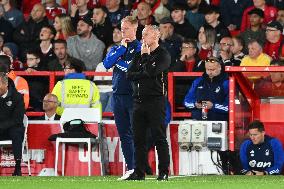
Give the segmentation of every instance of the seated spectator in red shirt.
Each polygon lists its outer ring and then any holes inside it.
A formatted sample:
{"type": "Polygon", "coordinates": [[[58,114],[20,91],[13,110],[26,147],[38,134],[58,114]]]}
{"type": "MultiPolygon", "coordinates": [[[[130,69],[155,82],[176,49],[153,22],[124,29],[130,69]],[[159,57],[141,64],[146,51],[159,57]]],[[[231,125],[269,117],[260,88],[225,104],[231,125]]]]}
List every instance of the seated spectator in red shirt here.
{"type": "MultiPolygon", "coordinates": [[[[270,72],[270,76],[261,79],[256,82],[255,87],[255,91],[262,97],[283,97],[284,95],[284,73],[282,72],[270,72]]],[[[284,62],[282,61],[277,60],[273,60],[270,65],[273,66],[284,66],[284,62]]]]}
{"type": "Polygon", "coordinates": [[[65,14],[62,14],[55,17],[54,23],[53,25],[56,31],[56,34],[54,39],[57,40],[59,39],[66,40],[71,36],[74,36],[76,34],[74,28],[72,24],[71,17],[65,14]]]}
{"type": "Polygon", "coordinates": [[[214,29],[212,26],[208,25],[203,25],[199,30],[198,39],[198,43],[199,51],[198,55],[201,60],[204,60],[208,58],[209,57],[213,56],[214,52],[213,54],[215,43],[216,34],[214,29]]]}
{"type": "Polygon", "coordinates": [[[182,44],[181,51],[181,55],[180,60],[183,64],[185,67],[185,71],[188,72],[192,72],[194,67],[200,60],[198,56],[198,49],[196,41],[192,39],[185,39],[182,44]]]}
{"type": "Polygon", "coordinates": [[[253,0],[253,2],[254,6],[252,6],[246,9],[243,14],[241,26],[241,32],[245,31],[246,29],[250,27],[250,24],[248,14],[252,9],[257,8],[258,8],[264,11],[264,25],[265,25],[270,22],[276,19],[277,13],[277,8],[275,7],[266,5],[266,4],[265,0],[253,0]]]}
{"type": "Polygon", "coordinates": [[[44,0],[46,1],[42,4],[45,6],[46,11],[46,15],[48,19],[50,24],[52,24],[54,22],[55,16],[62,14],[66,14],[66,10],[57,3],[56,4],[56,0],[44,0]]]}
{"type": "Polygon", "coordinates": [[[282,44],[283,36],[282,37],[283,28],[281,24],[277,21],[273,21],[269,23],[268,23],[266,27],[266,42],[264,48],[264,52],[274,59],[276,59],[275,60],[279,58],[279,50],[282,44]]]}
{"type": "Polygon", "coordinates": [[[8,56],[12,57],[13,62],[12,60],[11,63],[11,67],[10,69],[15,71],[19,71],[24,70],[25,66],[24,65],[18,58],[18,48],[16,44],[14,43],[5,43],[3,47],[3,50],[4,54],[8,55],[8,56]]]}
{"type": "Polygon", "coordinates": [[[219,18],[220,16],[220,12],[218,7],[211,5],[207,7],[205,13],[205,18],[206,24],[210,25],[211,26],[215,29],[216,35],[216,42],[218,42],[219,43],[222,38],[225,37],[230,37],[230,33],[228,29],[222,22],[219,18]]]}

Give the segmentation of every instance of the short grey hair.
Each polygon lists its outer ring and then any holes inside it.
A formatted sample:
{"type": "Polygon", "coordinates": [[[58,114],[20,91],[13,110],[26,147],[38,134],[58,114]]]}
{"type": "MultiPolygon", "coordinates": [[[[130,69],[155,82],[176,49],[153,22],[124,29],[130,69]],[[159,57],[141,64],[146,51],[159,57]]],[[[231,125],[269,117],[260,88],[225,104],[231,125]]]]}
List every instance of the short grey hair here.
{"type": "Polygon", "coordinates": [[[6,73],[2,72],[0,72],[0,78],[1,82],[8,85],[8,77],[6,73]]]}
{"type": "Polygon", "coordinates": [[[152,30],[157,33],[159,39],[160,37],[160,30],[159,26],[155,25],[145,25],[144,29],[143,29],[142,33],[145,32],[146,28],[150,28],[152,30]]]}

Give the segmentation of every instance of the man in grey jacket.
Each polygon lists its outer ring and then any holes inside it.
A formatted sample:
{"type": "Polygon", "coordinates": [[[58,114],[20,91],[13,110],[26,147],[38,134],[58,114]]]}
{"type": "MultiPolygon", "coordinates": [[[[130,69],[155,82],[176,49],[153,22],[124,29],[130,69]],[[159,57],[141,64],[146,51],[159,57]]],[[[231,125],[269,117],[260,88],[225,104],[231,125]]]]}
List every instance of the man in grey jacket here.
{"type": "Polygon", "coordinates": [[[77,35],[68,38],[67,42],[67,46],[69,54],[73,57],[77,58],[83,61],[88,71],[95,70],[98,64],[102,61],[104,49],[105,49],[105,44],[100,40],[92,33],[93,23],[91,19],[87,17],[83,17],[85,18],[80,19],[77,25],[77,35]]]}

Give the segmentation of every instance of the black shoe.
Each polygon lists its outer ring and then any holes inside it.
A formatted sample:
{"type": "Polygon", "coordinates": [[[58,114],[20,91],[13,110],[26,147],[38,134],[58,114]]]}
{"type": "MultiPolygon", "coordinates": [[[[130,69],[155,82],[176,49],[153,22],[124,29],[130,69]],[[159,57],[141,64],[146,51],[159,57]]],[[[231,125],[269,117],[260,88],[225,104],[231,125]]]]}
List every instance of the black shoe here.
{"type": "Polygon", "coordinates": [[[159,181],[167,181],[168,179],[168,174],[166,173],[163,173],[159,174],[159,175],[157,179],[159,181]]]}
{"type": "Polygon", "coordinates": [[[14,173],[13,172],[12,176],[22,176],[21,169],[22,168],[15,168],[14,173]]]}
{"type": "Polygon", "coordinates": [[[146,166],[145,171],[146,174],[149,175],[153,175],[153,172],[150,166],[146,166]]]}
{"type": "Polygon", "coordinates": [[[139,175],[134,171],[133,173],[129,175],[129,177],[124,180],[145,180],[145,176],[143,175],[139,175]]]}

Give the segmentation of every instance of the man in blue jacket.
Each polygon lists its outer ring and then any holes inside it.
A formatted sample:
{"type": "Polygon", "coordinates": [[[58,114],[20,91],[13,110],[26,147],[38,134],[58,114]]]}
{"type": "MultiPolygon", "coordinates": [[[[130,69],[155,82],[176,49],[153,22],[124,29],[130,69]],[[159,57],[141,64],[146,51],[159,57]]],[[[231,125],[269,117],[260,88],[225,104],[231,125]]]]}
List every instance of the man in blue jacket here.
{"type": "Polygon", "coordinates": [[[275,175],[281,173],[284,161],[284,153],[281,142],[278,139],[265,135],[265,131],[263,123],[257,120],[249,123],[248,130],[250,139],[245,140],[242,144],[240,150],[240,157],[243,169],[242,168],[242,173],[248,175],[275,175]]]}
{"type": "Polygon", "coordinates": [[[192,115],[192,119],[198,120],[202,120],[202,105],[205,106],[208,112],[207,116],[207,120],[211,120],[226,121],[228,120],[228,107],[229,95],[228,97],[229,90],[229,86],[228,77],[226,73],[222,72],[222,66],[219,60],[215,57],[211,57],[205,60],[205,65],[206,71],[200,78],[195,79],[191,87],[186,95],[184,100],[184,104],[186,108],[190,109],[192,115]]]}
{"type": "Polygon", "coordinates": [[[133,103],[133,99],[132,94],[133,92],[130,81],[126,78],[126,74],[129,65],[136,53],[141,51],[141,44],[136,38],[136,34],[138,23],[136,19],[130,16],[126,16],[122,21],[121,26],[122,35],[123,39],[122,40],[121,45],[112,47],[103,62],[106,69],[111,69],[109,68],[114,67],[113,72],[113,80],[112,78],[113,90],[112,105],[113,107],[114,117],[118,132],[120,137],[122,150],[127,166],[128,170],[123,177],[119,179],[124,180],[130,176],[134,171],[135,166],[134,155],[134,146],[132,125],[133,103]]]}

